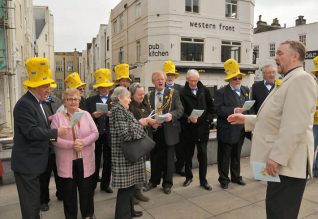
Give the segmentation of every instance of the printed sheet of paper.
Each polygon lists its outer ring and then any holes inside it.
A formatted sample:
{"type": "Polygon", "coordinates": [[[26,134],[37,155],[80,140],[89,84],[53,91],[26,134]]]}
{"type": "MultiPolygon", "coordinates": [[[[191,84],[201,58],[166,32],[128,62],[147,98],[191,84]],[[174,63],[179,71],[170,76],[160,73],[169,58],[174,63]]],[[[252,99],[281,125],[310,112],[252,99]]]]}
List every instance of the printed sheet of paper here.
{"type": "Polygon", "coordinates": [[[76,125],[80,120],[84,113],[85,112],[75,112],[70,119],[69,126],[72,127],[76,125]]]}
{"type": "Polygon", "coordinates": [[[246,100],[242,108],[246,110],[250,110],[253,105],[254,105],[255,101],[256,100],[248,100],[247,102],[246,100]]]}
{"type": "Polygon", "coordinates": [[[191,113],[190,117],[194,117],[195,116],[200,117],[204,112],[204,110],[193,109],[191,113]]]}
{"type": "Polygon", "coordinates": [[[108,112],[108,105],[103,103],[96,103],[96,111],[105,113],[108,112]]]}
{"type": "Polygon", "coordinates": [[[159,124],[163,123],[163,121],[164,123],[167,118],[167,114],[163,114],[161,115],[156,115],[155,118],[159,124]]]}
{"type": "Polygon", "coordinates": [[[257,162],[252,162],[252,166],[254,178],[258,180],[274,182],[280,182],[280,179],[278,175],[274,177],[269,175],[266,171],[266,165],[265,163],[257,162]]]}

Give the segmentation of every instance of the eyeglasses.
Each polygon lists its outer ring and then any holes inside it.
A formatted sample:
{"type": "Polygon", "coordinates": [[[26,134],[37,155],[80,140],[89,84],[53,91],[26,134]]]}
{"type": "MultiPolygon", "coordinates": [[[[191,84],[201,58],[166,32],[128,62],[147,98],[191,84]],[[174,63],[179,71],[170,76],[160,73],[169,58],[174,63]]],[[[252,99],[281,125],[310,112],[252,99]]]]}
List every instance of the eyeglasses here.
{"type": "Polygon", "coordinates": [[[86,89],[84,88],[78,88],[79,91],[84,91],[86,89]]]}
{"type": "Polygon", "coordinates": [[[236,77],[231,79],[231,80],[235,81],[242,80],[242,78],[240,77],[236,77]]]}
{"type": "Polygon", "coordinates": [[[67,98],[66,100],[69,102],[79,102],[80,99],[76,98],[67,98]]]}

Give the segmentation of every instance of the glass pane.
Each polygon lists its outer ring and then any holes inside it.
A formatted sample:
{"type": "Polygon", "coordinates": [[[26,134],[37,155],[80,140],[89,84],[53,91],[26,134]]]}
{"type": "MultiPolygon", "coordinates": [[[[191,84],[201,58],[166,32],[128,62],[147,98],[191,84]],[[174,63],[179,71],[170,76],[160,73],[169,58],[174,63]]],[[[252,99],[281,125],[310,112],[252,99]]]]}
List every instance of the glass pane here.
{"type": "Polygon", "coordinates": [[[231,42],[229,41],[222,41],[223,46],[224,44],[227,45],[231,45],[231,42]]]}
{"type": "Polygon", "coordinates": [[[232,13],[231,17],[233,18],[237,18],[237,5],[232,5],[232,13]]]}
{"type": "Polygon", "coordinates": [[[223,46],[222,44],[221,49],[221,62],[224,62],[230,58],[230,48],[232,47],[227,46],[223,46]]]}
{"type": "Polygon", "coordinates": [[[185,11],[187,11],[192,12],[191,7],[192,9],[192,3],[191,5],[192,1],[190,0],[185,0],[185,11]]]}
{"type": "Polygon", "coordinates": [[[190,42],[193,40],[190,38],[181,38],[181,41],[185,41],[190,42]]]}
{"type": "Polygon", "coordinates": [[[194,42],[204,42],[204,40],[202,39],[194,39],[194,42]]]}
{"type": "Polygon", "coordinates": [[[193,12],[199,13],[199,0],[193,0],[193,12]]]}
{"type": "Polygon", "coordinates": [[[227,4],[229,5],[226,5],[225,10],[225,16],[227,17],[231,17],[231,5],[227,4]]]}
{"type": "Polygon", "coordinates": [[[239,45],[240,47],[241,43],[239,42],[232,42],[232,45],[239,45]]]}

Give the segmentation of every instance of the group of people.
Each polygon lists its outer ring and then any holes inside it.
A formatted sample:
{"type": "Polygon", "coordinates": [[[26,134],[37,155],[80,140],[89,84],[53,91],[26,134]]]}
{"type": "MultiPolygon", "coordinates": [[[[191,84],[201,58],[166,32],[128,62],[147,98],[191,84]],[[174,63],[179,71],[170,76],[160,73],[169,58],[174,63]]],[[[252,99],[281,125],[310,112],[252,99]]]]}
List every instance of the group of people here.
{"type": "MultiPolygon", "coordinates": [[[[251,161],[265,162],[268,175],[280,177],[281,183],[268,182],[266,197],[267,218],[297,218],[307,176],[312,174],[313,156],[313,134],[312,127],[318,93],[317,84],[313,76],[303,70],[305,47],[298,41],[286,41],[281,44],[277,51],[275,60],[278,67],[278,72],[283,75],[283,80],[276,80],[277,67],[266,65],[262,68],[264,80],[254,84],[251,89],[241,84],[245,74],[241,73],[237,60],[229,59],[224,64],[227,85],[217,90],[213,100],[208,89],[200,80],[200,73],[192,68],[186,74],[186,82],[184,86],[174,83],[179,75],[172,60],[166,61],[163,65],[163,71],[152,72],[152,82],[155,87],[147,93],[139,83],[133,83],[129,76],[129,64],[120,64],[115,67],[115,81],[118,85],[111,81],[112,75],[111,70],[104,68],[96,70],[93,88],[97,91],[96,95],[85,98],[85,83],[81,81],[79,74],[75,72],[69,75],[65,80],[67,87],[62,96],[62,107],[51,91],[57,86],[52,78],[47,59],[36,57],[25,61],[29,77],[23,84],[28,90],[17,103],[14,109],[14,145],[12,153],[12,164],[19,196],[22,215],[24,219],[40,218],[39,212],[49,210],[49,195],[48,186],[52,170],[54,171],[58,199],[63,201],[65,218],[77,218],[78,193],[81,216],[86,219],[94,218],[94,192],[100,180],[100,190],[109,193],[113,193],[112,187],[117,189],[115,219],[138,217],[143,213],[134,209],[135,200],[146,201],[150,200],[142,191],[148,191],[162,184],[162,191],[166,194],[170,194],[173,186],[173,172],[186,177],[183,186],[189,186],[193,182],[192,159],[196,147],[199,166],[199,184],[204,190],[211,191],[212,187],[207,180],[208,155],[207,150],[211,121],[217,116],[217,161],[220,187],[226,190],[230,182],[243,186],[246,184],[240,173],[240,156],[245,137],[252,139],[251,161]],[[147,135],[154,140],[155,146],[150,153],[143,156],[133,163],[126,159],[121,148],[122,141],[131,141],[143,138],[147,135]],[[146,182],[147,176],[145,162],[150,156],[151,174],[150,179],[146,182]],[[244,103],[251,99],[256,101],[250,110],[243,107],[244,103]],[[101,111],[99,105],[107,108],[101,111]],[[102,174],[100,179],[100,169],[102,165],[102,174]]],[[[318,73],[318,56],[314,61],[316,68],[312,73],[318,73]]]]}

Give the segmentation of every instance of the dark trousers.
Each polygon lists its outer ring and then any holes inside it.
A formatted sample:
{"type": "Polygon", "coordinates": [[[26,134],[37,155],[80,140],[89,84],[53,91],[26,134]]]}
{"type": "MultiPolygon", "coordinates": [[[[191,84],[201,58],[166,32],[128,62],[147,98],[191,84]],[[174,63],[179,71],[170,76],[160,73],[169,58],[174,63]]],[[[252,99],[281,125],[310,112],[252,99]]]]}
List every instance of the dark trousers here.
{"type": "Polygon", "coordinates": [[[40,175],[40,186],[41,194],[40,198],[41,204],[44,203],[48,203],[50,200],[49,190],[49,186],[52,170],[54,174],[55,183],[56,187],[56,197],[61,200],[62,200],[62,196],[60,183],[60,179],[57,173],[56,161],[55,154],[53,153],[49,155],[48,165],[45,172],[44,173],[40,175]]]}
{"type": "Polygon", "coordinates": [[[272,182],[268,182],[266,196],[266,213],[268,219],[297,219],[298,214],[302,199],[302,198],[306,184],[306,179],[294,178],[289,177],[280,175],[281,183],[272,182]]]}
{"type": "Polygon", "coordinates": [[[240,159],[241,151],[244,139],[244,133],[243,133],[238,143],[234,144],[229,144],[221,142],[223,141],[218,140],[218,148],[217,157],[218,167],[219,179],[218,179],[221,184],[228,184],[230,181],[228,174],[230,169],[231,176],[231,180],[233,181],[237,181],[243,179],[240,175],[240,159]]]}
{"type": "Polygon", "coordinates": [[[40,184],[39,175],[37,174],[23,174],[15,172],[14,171],[15,180],[18,192],[20,205],[22,216],[23,219],[40,219],[40,184]]]}
{"type": "MultiPolygon", "coordinates": [[[[186,157],[185,148],[183,142],[179,142],[179,143],[175,145],[175,157],[176,155],[175,170],[177,172],[181,172],[183,168],[185,165],[185,161],[186,157]]],[[[182,139],[181,135],[180,134],[180,139],[182,139]]]]}
{"type": "Polygon", "coordinates": [[[132,212],[134,211],[133,200],[134,195],[135,191],[135,186],[133,186],[126,188],[122,188],[118,189],[116,203],[115,215],[115,219],[131,219],[132,217],[132,212]]]}
{"type": "Polygon", "coordinates": [[[193,178],[192,169],[192,159],[194,154],[195,146],[197,146],[197,157],[199,164],[199,171],[200,185],[205,185],[207,182],[206,178],[207,168],[207,141],[202,142],[198,142],[194,140],[190,139],[187,138],[187,140],[184,144],[186,153],[185,174],[187,179],[191,179],[193,178]]]}
{"type": "Polygon", "coordinates": [[[158,185],[160,184],[161,176],[163,179],[162,186],[165,187],[172,187],[173,183],[174,158],[174,146],[167,145],[165,142],[165,138],[163,128],[159,128],[156,132],[153,133],[153,138],[156,143],[155,148],[151,151],[150,155],[151,167],[151,177],[149,181],[154,185],[158,185]]]}
{"type": "Polygon", "coordinates": [[[103,157],[102,172],[101,184],[100,185],[101,189],[103,190],[109,187],[111,178],[111,154],[110,139],[109,134],[101,134],[95,144],[95,164],[94,183],[93,188],[95,189],[96,188],[99,177],[99,173],[101,162],[101,157],[103,157]]]}
{"type": "Polygon", "coordinates": [[[79,194],[79,201],[82,218],[89,217],[94,215],[94,210],[93,189],[92,185],[93,181],[93,175],[92,175],[84,179],[83,159],[78,159],[73,161],[73,178],[61,178],[61,183],[63,195],[64,214],[66,219],[77,219],[77,213],[78,209],[77,202],[78,204],[77,195],[77,189],[79,194]]]}

